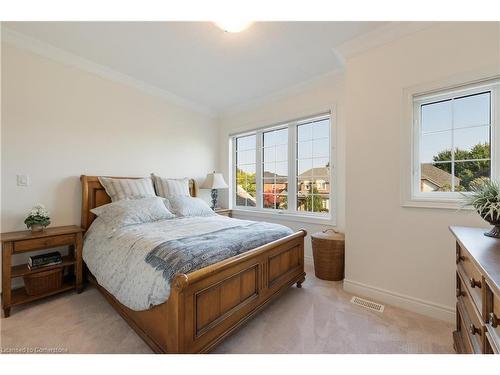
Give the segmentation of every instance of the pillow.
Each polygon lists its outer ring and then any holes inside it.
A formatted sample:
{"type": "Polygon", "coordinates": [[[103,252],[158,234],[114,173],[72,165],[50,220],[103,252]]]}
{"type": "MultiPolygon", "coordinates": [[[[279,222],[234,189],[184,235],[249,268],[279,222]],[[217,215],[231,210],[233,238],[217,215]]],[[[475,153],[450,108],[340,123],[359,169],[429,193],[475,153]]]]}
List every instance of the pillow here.
{"type": "Polygon", "coordinates": [[[119,179],[104,177],[99,177],[100,182],[113,202],[128,199],[137,199],[147,197],[154,197],[156,196],[152,182],[151,177],[135,179],[119,179]]]}
{"type": "Polygon", "coordinates": [[[196,216],[211,216],[216,215],[214,211],[210,208],[206,202],[199,198],[179,196],[175,197],[167,198],[173,213],[177,216],[187,217],[196,216]]]}
{"type": "Polygon", "coordinates": [[[181,196],[190,197],[189,184],[189,178],[177,179],[169,179],[157,176],[152,173],[152,176],[156,190],[158,196],[166,198],[181,196]]]}
{"type": "Polygon", "coordinates": [[[89,210],[99,217],[113,230],[130,225],[146,223],[166,219],[170,219],[176,217],[166,207],[163,198],[157,197],[150,197],[146,198],[131,200],[123,200],[111,203],[89,210]]]}

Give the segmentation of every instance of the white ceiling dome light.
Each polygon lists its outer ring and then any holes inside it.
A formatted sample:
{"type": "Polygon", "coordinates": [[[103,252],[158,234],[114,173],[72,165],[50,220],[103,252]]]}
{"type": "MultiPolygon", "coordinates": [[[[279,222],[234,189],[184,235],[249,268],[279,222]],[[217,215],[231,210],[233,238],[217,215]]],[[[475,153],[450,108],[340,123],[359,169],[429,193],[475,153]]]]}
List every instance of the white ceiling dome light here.
{"type": "Polygon", "coordinates": [[[240,32],[248,28],[253,22],[246,21],[240,20],[234,19],[236,20],[230,20],[218,21],[214,22],[216,26],[223,30],[227,32],[236,33],[240,32]]]}

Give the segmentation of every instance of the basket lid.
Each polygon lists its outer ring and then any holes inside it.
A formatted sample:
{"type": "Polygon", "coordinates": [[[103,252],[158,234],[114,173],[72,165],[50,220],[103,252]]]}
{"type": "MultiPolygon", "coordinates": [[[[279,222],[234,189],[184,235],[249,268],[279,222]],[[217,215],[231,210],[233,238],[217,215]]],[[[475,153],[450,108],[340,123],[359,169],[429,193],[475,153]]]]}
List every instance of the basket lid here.
{"type": "Polygon", "coordinates": [[[343,241],[345,240],[345,236],[344,234],[339,232],[334,229],[326,229],[326,230],[312,234],[311,236],[318,239],[332,240],[343,241]]]}

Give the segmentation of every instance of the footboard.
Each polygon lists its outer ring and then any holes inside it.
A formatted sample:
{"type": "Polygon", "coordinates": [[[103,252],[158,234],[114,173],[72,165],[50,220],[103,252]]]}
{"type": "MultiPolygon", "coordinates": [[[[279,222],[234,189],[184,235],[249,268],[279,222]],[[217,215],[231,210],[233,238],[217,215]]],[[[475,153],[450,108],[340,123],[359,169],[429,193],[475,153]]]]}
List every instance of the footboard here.
{"type": "Polygon", "coordinates": [[[167,303],[168,315],[168,335],[166,353],[193,353],[206,352],[246,321],[281,292],[295,283],[300,287],[305,278],[304,267],[304,239],[306,232],[302,230],[291,235],[240,255],[188,274],[177,275],[173,281],[171,295],[167,303]]]}

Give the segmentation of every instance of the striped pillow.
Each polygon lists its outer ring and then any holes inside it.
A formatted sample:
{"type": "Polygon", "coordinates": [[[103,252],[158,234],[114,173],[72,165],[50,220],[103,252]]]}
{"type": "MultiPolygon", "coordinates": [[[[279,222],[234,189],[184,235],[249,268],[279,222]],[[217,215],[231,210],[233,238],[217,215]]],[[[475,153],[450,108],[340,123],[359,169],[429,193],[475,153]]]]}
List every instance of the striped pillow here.
{"type": "Polygon", "coordinates": [[[185,196],[190,197],[189,184],[189,178],[177,179],[169,179],[157,176],[152,174],[153,179],[155,188],[158,196],[166,198],[185,196]]]}
{"type": "Polygon", "coordinates": [[[113,202],[126,199],[136,199],[148,197],[154,197],[156,196],[151,178],[129,179],[119,179],[104,177],[99,177],[100,182],[113,202]]]}

